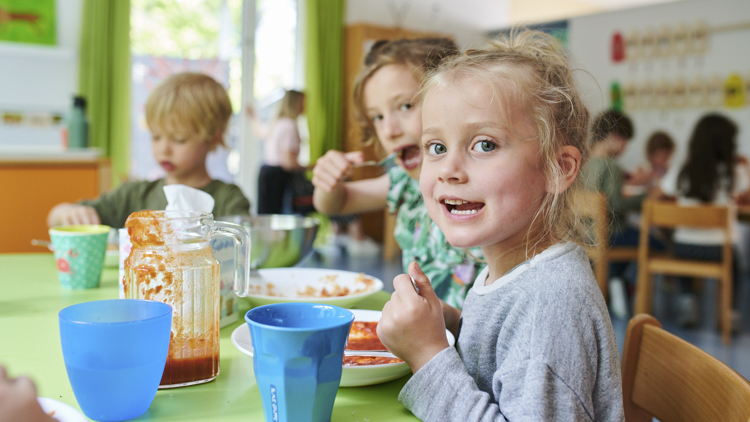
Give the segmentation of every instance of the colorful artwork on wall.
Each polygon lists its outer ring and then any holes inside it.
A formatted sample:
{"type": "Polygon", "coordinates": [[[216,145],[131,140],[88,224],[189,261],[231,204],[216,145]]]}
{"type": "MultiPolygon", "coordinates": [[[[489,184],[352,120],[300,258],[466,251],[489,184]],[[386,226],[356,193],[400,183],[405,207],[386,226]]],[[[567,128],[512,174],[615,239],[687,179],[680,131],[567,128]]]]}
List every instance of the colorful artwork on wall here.
{"type": "Polygon", "coordinates": [[[52,45],[56,45],[56,0],[0,0],[0,41],[52,45]]]}

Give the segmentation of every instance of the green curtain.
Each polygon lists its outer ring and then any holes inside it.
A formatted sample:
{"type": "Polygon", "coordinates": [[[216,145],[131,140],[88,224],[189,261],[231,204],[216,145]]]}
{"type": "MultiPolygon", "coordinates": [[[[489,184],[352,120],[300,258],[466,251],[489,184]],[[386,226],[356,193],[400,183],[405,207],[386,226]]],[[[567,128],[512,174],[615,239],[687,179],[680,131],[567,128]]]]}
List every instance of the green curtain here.
{"type": "Polygon", "coordinates": [[[87,99],[87,114],[89,121],[89,146],[100,148],[104,154],[112,160],[114,186],[127,177],[129,168],[130,116],[130,0],[85,0],[83,4],[83,17],[80,50],[79,77],[79,93],[87,99]]]}
{"type": "Polygon", "coordinates": [[[311,163],[331,149],[342,149],[343,119],[344,115],[343,106],[343,84],[344,72],[343,65],[344,43],[345,0],[306,0],[306,44],[305,48],[306,68],[306,107],[310,136],[310,159],[311,163]]]}

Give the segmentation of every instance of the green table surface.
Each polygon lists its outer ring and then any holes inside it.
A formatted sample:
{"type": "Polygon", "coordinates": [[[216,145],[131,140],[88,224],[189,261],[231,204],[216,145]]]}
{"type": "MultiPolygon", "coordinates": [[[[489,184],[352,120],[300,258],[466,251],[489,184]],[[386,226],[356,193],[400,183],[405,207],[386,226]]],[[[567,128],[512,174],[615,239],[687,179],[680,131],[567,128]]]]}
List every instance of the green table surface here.
{"type": "MultiPolygon", "coordinates": [[[[102,275],[101,286],[95,289],[69,291],[60,288],[53,255],[48,253],[33,254],[0,254],[0,364],[5,366],[10,376],[27,375],[35,381],[39,396],[52,398],[79,408],[68,380],[62,354],[59,335],[58,312],[67,306],[86,301],[118,298],[118,268],[105,268],[102,275]]],[[[199,385],[158,391],[148,411],[135,421],[264,421],[259,393],[253,373],[252,359],[235,348],[230,337],[233,330],[245,321],[241,320],[222,328],[220,346],[220,373],[214,381],[199,385]]],[[[338,388],[331,421],[349,422],[412,421],[418,420],[397,401],[398,393],[408,379],[408,375],[394,381],[370,386],[338,388]]],[[[356,308],[380,310],[389,297],[388,293],[382,291],[359,303],[356,308]]],[[[247,301],[240,299],[240,316],[251,307],[247,301]]]]}

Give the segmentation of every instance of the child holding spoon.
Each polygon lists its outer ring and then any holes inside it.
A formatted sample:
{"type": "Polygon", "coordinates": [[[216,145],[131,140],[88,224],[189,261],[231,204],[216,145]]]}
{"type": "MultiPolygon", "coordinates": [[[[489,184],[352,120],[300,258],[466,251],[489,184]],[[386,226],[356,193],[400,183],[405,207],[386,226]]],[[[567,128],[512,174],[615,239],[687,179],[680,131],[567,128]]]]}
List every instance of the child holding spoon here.
{"type": "Polygon", "coordinates": [[[363,153],[331,150],[318,160],[314,168],[312,182],[315,187],[313,197],[314,205],[318,211],[331,215],[355,214],[386,209],[396,215],[395,238],[400,247],[405,272],[410,261],[418,261],[429,276],[439,297],[452,306],[461,308],[464,297],[482,263],[472,258],[481,252],[478,247],[468,251],[450,246],[427,214],[418,184],[419,170],[422,159],[419,143],[422,129],[420,104],[412,102],[422,76],[446,58],[459,53],[455,43],[447,39],[434,38],[428,39],[381,41],[375,43],[365,58],[363,68],[355,81],[354,90],[355,114],[362,129],[365,143],[379,142],[386,152],[395,155],[396,165],[384,175],[377,178],[355,181],[347,181],[353,170],[364,161],[363,153]]]}
{"type": "Polygon", "coordinates": [[[423,129],[421,143],[425,156],[419,181],[427,210],[450,243],[457,247],[482,247],[488,266],[478,275],[461,311],[444,307],[432,289],[428,276],[413,262],[407,274],[394,278],[395,292],[385,306],[376,333],[390,351],[407,362],[414,373],[400,393],[399,400],[422,421],[550,421],[573,420],[624,421],[618,348],[609,315],[582,244],[583,228],[570,193],[583,188],[579,173],[587,155],[588,113],[574,85],[572,71],[553,36],[535,31],[524,31],[493,42],[491,46],[448,59],[425,79],[421,88],[423,129]],[[445,334],[446,327],[457,336],[456,348],[450,347],[445,334]]]}

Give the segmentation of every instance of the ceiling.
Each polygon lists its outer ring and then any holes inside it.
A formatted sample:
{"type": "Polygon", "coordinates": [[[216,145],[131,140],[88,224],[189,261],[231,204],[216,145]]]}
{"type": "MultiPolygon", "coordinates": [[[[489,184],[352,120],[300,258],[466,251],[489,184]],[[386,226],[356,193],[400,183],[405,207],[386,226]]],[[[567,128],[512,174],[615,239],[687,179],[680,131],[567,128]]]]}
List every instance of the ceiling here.
{"type": "Polygon", "coordinates": [[[516,24],[532,24],[621,9],[648,5],[678,0],[374,0],[347,0],[347,22],[359,20],[381,22],[387,26],[426,28],[447,24],[481,32],[503,28],[516,24]]]}
{"type": "MultiPolygon", "coordinates": [[[[670,2],[675,0],[509,0],[509,8],[510,24],[525,23],[534,23],[564,19],[591,14],[638,7],[670,2]]],[[[484,0],[470,0],[480,3],[484,0]]],[[[430,1],[428,0],[415,0],[419,1],[430,1]]]]}

